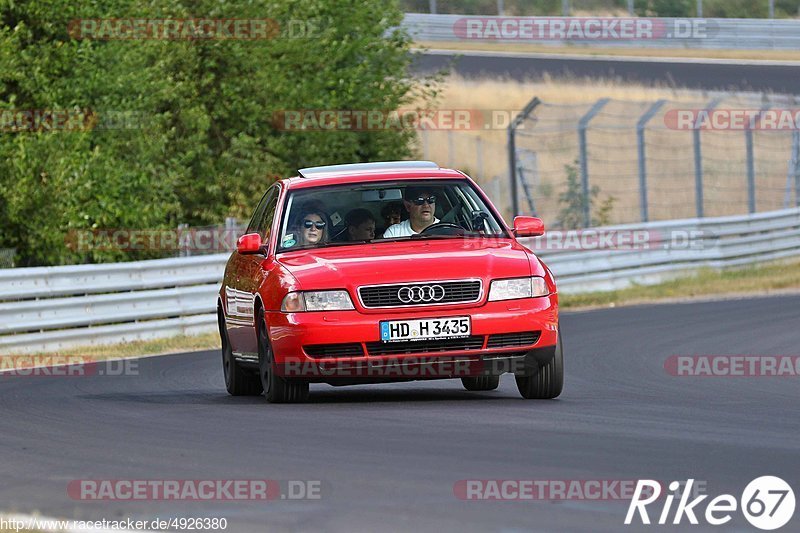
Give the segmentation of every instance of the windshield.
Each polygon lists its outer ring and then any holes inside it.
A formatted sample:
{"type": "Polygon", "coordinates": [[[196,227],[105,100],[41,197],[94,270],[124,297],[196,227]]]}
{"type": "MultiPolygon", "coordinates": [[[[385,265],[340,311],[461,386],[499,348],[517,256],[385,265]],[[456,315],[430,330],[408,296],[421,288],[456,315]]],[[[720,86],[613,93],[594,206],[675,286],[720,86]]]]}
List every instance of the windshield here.
{"type": "Polygon", "coordinates": [[[355,184],[307,188],[293,192],[288,196],[281,227],[278,251],[282,252],[304,248],[349,245],[361,243],[408,239],[509,237],[500,221],[469,182],[462,180],[445,180],[427,181],[416,180],[369,184],[355,184]]]}

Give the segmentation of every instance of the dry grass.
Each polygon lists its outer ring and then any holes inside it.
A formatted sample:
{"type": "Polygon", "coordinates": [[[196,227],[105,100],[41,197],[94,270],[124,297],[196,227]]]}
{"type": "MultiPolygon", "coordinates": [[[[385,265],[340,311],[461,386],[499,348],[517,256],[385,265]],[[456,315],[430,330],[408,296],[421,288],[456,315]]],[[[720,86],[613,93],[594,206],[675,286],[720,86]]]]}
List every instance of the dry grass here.
{"type": "Polygon", "coordinates": [[[797,293],[800,289],[800,262],[793,261],[719,271],[708,269],[703,270],[694,275],[651,286],[636,286],[616,291],[590,293],[575,295],[562,295],[559,299],[560,306],[564,309],[611,307],[668,301],[685,301],[701,297],[715,296],[739,297],[786,293],[797,293]]]}
{"type": "Polygon", "coordinates": [[[800,51],[790,50],[716,50],[675,48],[608,48],[576,46],[550,46],[532,43],[497,43],[489,41],[481,42],[462,42],[420,41],[416,43],[421,47],[433,49],[464,51],[489,51],[562,55],[641,57],[714,59],[800,61],[800,51]]]}
{"type": "Polygon", "coordinates": [[[136,341],[114,344],[66,348],[53,352],[41,352],[23,356],[3,358],[2,368],[8,370],[12,368],[27,368],[35,366],[49,366],[61,364],[67,364],[88,363],[113,359],[139,357],[149,355],[157,355],[215,349],[220,348],[219,333],[214,332],[195,336],[181,336],[143,341],[136,341]]]}

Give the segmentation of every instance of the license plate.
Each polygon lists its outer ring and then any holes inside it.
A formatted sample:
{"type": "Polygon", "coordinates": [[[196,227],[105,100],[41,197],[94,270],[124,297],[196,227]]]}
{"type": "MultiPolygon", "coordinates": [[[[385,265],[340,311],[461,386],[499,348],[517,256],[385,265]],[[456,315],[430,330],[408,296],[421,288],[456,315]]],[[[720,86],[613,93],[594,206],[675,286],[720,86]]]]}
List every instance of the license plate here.
{"type": "Polygon", "coordinates": [[[445,318],[385,321],[380,322],[381,341],[386,342],[413,341],[435,339],[467,337],[471,334],[471,326],[470,317],[451,317],[445,318]]]}

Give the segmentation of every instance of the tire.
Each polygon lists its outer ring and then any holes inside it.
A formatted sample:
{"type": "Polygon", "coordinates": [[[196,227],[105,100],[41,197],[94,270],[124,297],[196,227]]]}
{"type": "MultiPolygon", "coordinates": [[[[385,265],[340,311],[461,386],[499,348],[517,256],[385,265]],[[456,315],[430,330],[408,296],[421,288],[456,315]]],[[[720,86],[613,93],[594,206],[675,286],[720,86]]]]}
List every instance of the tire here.
{"type": "Polygon", "coordinates": [[[226,389],[231,396],[256,396],[261,394],[263,390],[261,382],[258,375],[254,372],[245,370],[240,367],[234,358],[225,325],[224,318],[220,312],[219,319],[223,370],[226,389]]]}
{"type": "Polygon", "coordinates": [[[498,389],[500,376],[481,376],[479,377],[462,377],[461,381],[465,389],[469,391],[490,391],[498,389]]]}
{"type": "Polygon", "coordinates": [[[259,309],[257,317],[257,332],[259,359],[259,377],[266,399],[270,403],[299,403],[307,400],[309,393],[309,382],[302,380],[288,380],[278,376],[275,370],[275,364],[271,345],[269,341],[263,309],[259,309]]]}
{"type": "Polygon", "coordinates": [[[559,396],[563,389],[564,374],[563,351],[563,344],[560,330],[559,330],[557,343],[554,355],[550,362],[540,367],[537,373],[529,376],[515,376],[516,381],[519,392],[525,399],[553,399],[559,396]]]}

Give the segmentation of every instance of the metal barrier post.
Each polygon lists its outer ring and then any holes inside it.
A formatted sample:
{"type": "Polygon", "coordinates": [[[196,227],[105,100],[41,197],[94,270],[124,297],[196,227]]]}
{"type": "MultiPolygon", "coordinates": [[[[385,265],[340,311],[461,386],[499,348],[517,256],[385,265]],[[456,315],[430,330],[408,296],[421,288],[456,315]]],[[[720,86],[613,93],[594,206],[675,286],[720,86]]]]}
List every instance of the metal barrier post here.
{"type": "Polygon", "coordinates": [[[477,166],[478,176],[482,181],[485,177],[484,173],[483,156],[483,151],[482,140],[479,136],[476,139],[476,147],[477,166]]]}
{"type": "Polygon", "coordinates": [[[604,98],[597,101],[581,119],[578,126],[580,155],[580,162],[582,185],[584,227],[589,228],[591,224],[589,176],[588,175],[588,155],[586,134],[589,123],[611,99],[604,98]]]}
{"type": "MultiPolygon", "coordinates": [[[[701,133],[698,120],[693,130],[694,142],[694,149],[696,201],[696,214],[697,218],[704,218],[704,201],[703,178],[702,158],[701,133]]],[[[709,105],[702,111],[706,114],[711,113],[721,101],[721,98],[717,98],[709,103],[709,105]]]]}
{"type": "Polygon", "coordinates": [[[512,201],[512,218],[516,216],[519,211],[519,206],[517,188],[517,181],[516,144],[515,133],[520,124],[526,119],[541,102],[538,97],[534,97],[526,106],[521,113],[516,116],[508,126],[508,148],[509,168],[510,182],[512,201]]]}
{"type": "Polygon", "coordinates": [[[800,207],[800,131],[796,130],[793,133],[793,152],[795,191],[795,207],[800,207]]]}
{"type": "Polygon", "coordinates": [[[646,125],[655,115],[667,101],[664,98],[656,102],[642,115],[637,124],[637,140],[638,152],[639,174],[640,196],[640,209],[642,222],[649,222],[646,167],[645,129],[646,125]]]}
{"type": "Polygon", "coordinates": [[[448,167],[453,169],[454,165],[454,145],[453,130],[451,129],[447,131],[448,156],[448,167]]]}

